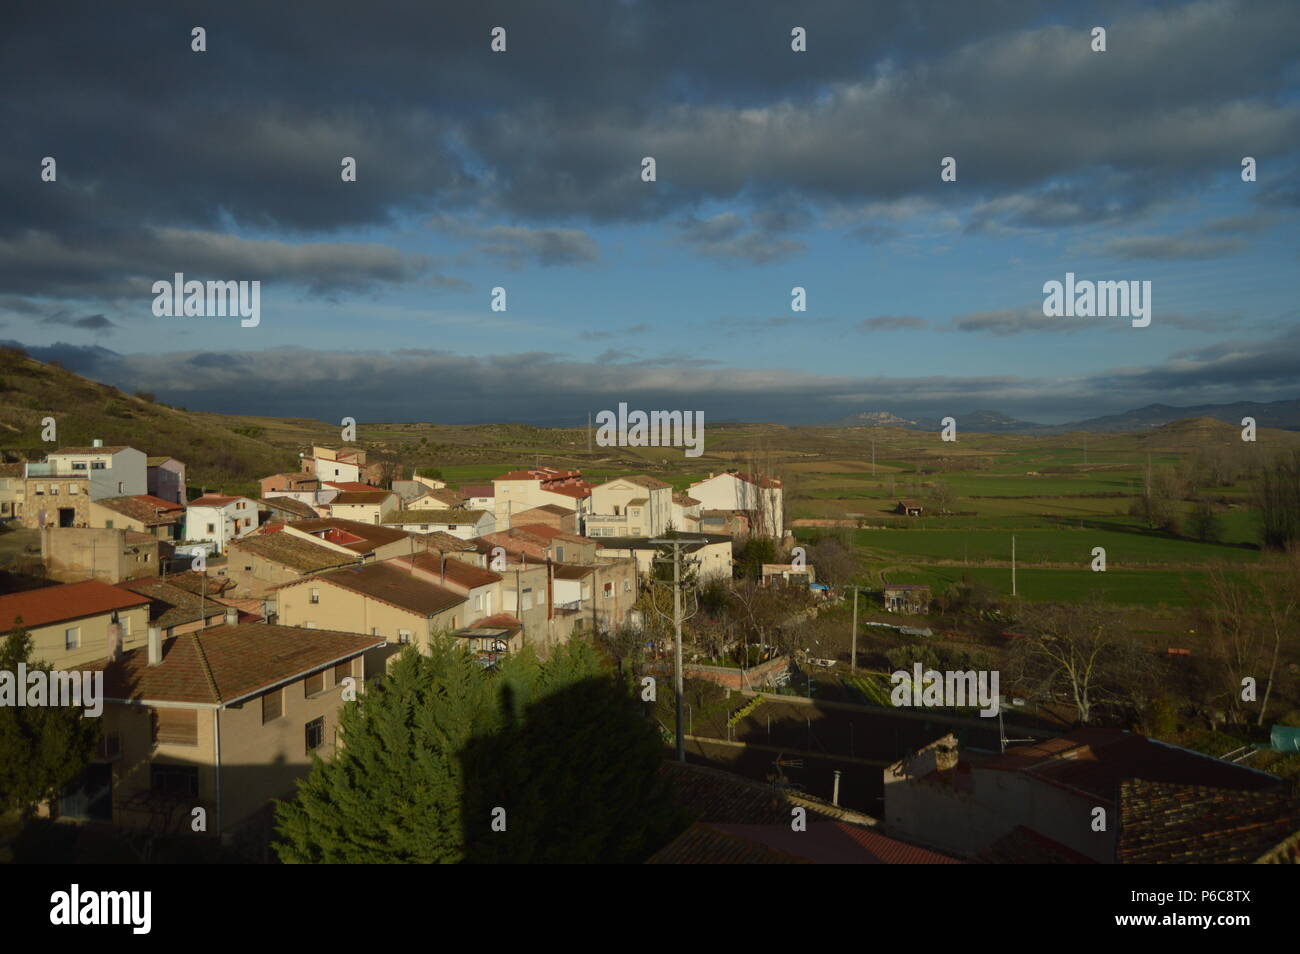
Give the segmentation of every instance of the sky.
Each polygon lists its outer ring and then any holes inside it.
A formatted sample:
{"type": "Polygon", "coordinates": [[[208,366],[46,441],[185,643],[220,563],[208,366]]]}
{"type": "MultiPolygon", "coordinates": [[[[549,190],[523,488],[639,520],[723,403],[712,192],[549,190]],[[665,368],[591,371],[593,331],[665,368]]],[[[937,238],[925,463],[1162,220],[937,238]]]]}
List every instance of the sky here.
{"type": "Polygon", "coordinates": [[[1300,398],[1300,243],[1300,4],[1291,0],[1119,3],[614,0],[384,3],[35,3],[6,3],[0,53],[0,338],[90,377],[191,409],[334,420],[584,425],[588,414],[618,407],[703,411],[708,419],[824,424],[869,411],[932,416],[992,410],[1048,425],[1159,403],[1182,405],[1300,398]],[[155,316],[153,284],[181,272],[188,281],[260,281],[260,322],[252,328],[229,316],[155,316]],[[1127,317],[1045,317],[1044,283],[1077,280],[1151,282],[1151,324],[1136,328],[1127,317]],[[342,181],[343,157],[356,159],[356,181],[342,181]],[[794,287],[806,290],[806,311],[791,310],[794,287]],[[493,288],[506,289],[506,310],[492,310],[493,288]],[[955,159],[955,181],[940,176],[944,157],[955,159]],[[505,29],[505,51],[492,50],[494,27],[505,29]],[[194,51],[193,27],[204,27],[206,50],[194,51]],[[643,180],[643,158],[655,158],[655,181],[643,180]],[[1243,181],[1242,158],[1254,159],[1255,181],[1243,181]],[[807,50],[791,49],[801,26],[807,50]]]}

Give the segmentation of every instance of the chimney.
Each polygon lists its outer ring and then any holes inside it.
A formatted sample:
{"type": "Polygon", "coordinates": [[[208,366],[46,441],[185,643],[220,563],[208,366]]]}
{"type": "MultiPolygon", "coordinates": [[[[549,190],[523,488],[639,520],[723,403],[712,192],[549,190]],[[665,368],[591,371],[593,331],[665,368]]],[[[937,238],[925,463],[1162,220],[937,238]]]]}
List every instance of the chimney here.
{"type": "Polygon", "coordinates": [[[102,439],[93,439],[92,444],[93,448],[103,448],[103,443],[102,439]]]}
{"type": "Polygon", "coordinates": [[[235,607],[227,607],[225,613],[225,621],[227,625],[236,625],[238,622],[238,609],[235,607]]]}
{"type": "Polygon", "coordinates": [[[123,647],[123,639],[122,626],[116,614],[115,614],[108,628],[108,649],[107,658],[110,663],[121,659],[123,647]]]}
{"type": "Polygon", "coordinates": [[[161,632],[158,627],[150,626],[148,629],[148,666],[156,666],[161,662],[162,656],[162,645],[161,632]]]}

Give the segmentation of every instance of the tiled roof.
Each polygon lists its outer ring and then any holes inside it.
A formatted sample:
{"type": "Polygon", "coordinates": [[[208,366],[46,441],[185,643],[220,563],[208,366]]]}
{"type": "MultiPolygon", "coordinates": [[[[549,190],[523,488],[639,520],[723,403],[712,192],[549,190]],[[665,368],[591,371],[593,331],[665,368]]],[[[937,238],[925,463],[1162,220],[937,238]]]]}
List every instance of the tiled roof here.
{"type": "Polygon", "coordinates": [[[764,476],[756,476],[748,473],[740,472],[725,471],[702,480],[696,481],[689,486],[693,487],[698,486],[720,477],[730,476],[745,482],[769,489],[780,489],[783,485],[781,480],[764,476]]]}
{"type": "Polygon", "coordinates": [[[105,671],[105,699],[123,701],[168,702],[225,705],[383,644],[384,638],[331,631],[261,624],[221,625],[163,640],[161,663],[149,667],[147,648],[131,649],[115,662],[103,661],[87,668],[105,671]]]}
{"type": "Polygon", "coordinates": [[[226,608],[210,599],[206,600],[190,591],[156,577],[117,584],[119,589],[148,598],[151,602],[150,624],[164,628],[171,627],[223,614],[226,608]]]}
{"type": "Polygon", "coordinates": [[[205,494],[191,501],[190,500],[188,506],[193,507],[223,507],[242,498],[235,496],[216,494],[205,494]]]}
{"type": "Polygon", "coordinates": [[[323,486],[333,488],[345,492],[365,492],[381,490],[383,489],[366,483],[353,481],[338,482],[322,481],[323,486]]]}
{"type": "Polygon", "coordinates": [[[673,502],[687,507],[700,505],[702,502],[684,493],[677,492],[672,495],[673,502]]]}
{"type": "Polygon", "coordinates": [[[0,632],[7,632],[21,620],[23,627],[30,628],[112,612],[148,604],[148,599],[99,581],[91,580],[46,587],[0,596],[0,632]]]}
{"type": "Polygon", "coordinates": [[[151,525],[174,523],[184,517],[185,505],[145,494],[97,499],[94,503],[135,520],[151,525]]]}
{"type": "Polygon", "coordinates": [[[547,467],[540,467],[513,471],[493,479],[497,481],[540,480],[544,481],[563,480],[582,477],[580,471],[562,471],[547,467]]]}
{"type": "Polygon", "coordinates": [[[361,538],[359,541],[342,545],[357,552],[370,552],[380,546],[407,538],[408,534],[403,531],[383,526],[335,517],[302,520],[295,522],[292,528],[310,534],[315,534],[324,530],[337,529],[361,538]]]}
{"type": "Polygon", "coordinates": [[[558,494],[579,499],[591,496],[591,485],[583,484],[575,485],[562,485],[542,487],[546,492],[558,494]]]}
{"type": "Polygon", "coordinates": [[[646,864],[808,864],[812,862],[789,855],[760,843],[723,831],[719,826],[696,823],[648,859],[646,864]]]}
{"type": "Polygon", "coordinates": [[[125,445],[115,445],[98,447],[88,446],[74,446],[61,448],[49,454],[48,456],[83,455],[114,454],[131,448],[125,445]]]}
{"type": "Polygon", "coordinates": [[[465,628],[470,630],[493,629],[505,629],[511,631],[511,635],[523,629],[523,623],[515,617],[507,613],[498,613],[481,619],[465,628]]]}
{"type": "Polygon", "coordinates": [[[996,840],[980,857],[981,862],[996,864],[1096,864],[1096,861],[1023,825],[1019,825],[1010,832],[996,840]]]}
{"type": "Polygon", "coordinates": [[[839,822],[811,822],[804,831],[793,831],[787,819],[777,824],[698,824],[654,856],[649,863],[737,864],[738,857],[750,857],[757,863],[883,864],[962,864],[958,860],[890,838],[868,828],[839,822]]]}
{"type": "Polygon", "coordinates": [[[1134,779],[1121,783],[1117,861],[1132,864],[1189,863],[1204,864],[1254,864],[1276,854],[1280,860],[1288,856],[1293,864],[1300,859],[1300,799],[1287,794],[1220,789],[1196,785],[1178,785],[1134,779]]]}
{"type": "Polygon", "coordinates": [[[156,456],[148,456],[146,462],[148,467],[154,467],[162,465],[168,461],[175,460],[179,463],[182,463],[180,461],[173,457],[165,455],[158,455],[156,456]]]}
{"type": "Polygon", "coordinates": [[[461,492],[448,488],[426,488],[413,499],[418,499],[425,496],[430,497],[442,503],[454,506],[463,502],[464,496],[461,492]]]}
{"type": "Polygon", "coordinates": [[[433,552],[423,551],[414,554],[396,557],[386,562],[402,567],[412,566],[424,572],[436,576],[440,581],[444,578],[451,583],[468,588],[472,588],[500,582],[503,578],[496,573],[455,558],[444,558],[433,552]]]}
{"type": "Polygon", "coordinates": [[[263,497],[261,503],[271,509],[287,512],[308,519],[316,518],[318,515],[314,508],[307,504],[290,497],[272,496],[270,497],[263,497]]]}
{"type": "MultiPolygon", "coordinates": [[[[165,579],[169,584],[186,590],[192,593],[212,596],[234,586],[234,581],[223,577],[209,577],[204,573],[197,571],[190,570],[168,575],[164,578],[156,577],[146,578],[150,580],[165,579]]],[[[136,579],[137,583],[145,582],[145,579],[136,579]]],[[[209,566],[214,565],[210,559],[209,566]]]]}
{"type": "Polygon", "coordinates": [[[329,502],[329,506],[363,504],[382,504],[392,493],[391,491],[379,490],[356,491],[348,490],[340,493],[329,502]]]}
{"type": "Polygon", "coordinates": [[[561,531],[547,524],[527,524],[510,528],[549,541],[558,541],[562,543],[588,544],[596,542],[587,538],[561,531]]]}
{"type": "Polygon", "coordinates": [[[469,552],[478,549],[474,543],[442,531],[434,531],[426,534],[422,534],[420,538],[429,550],[440,552],[469,552]]]}
{"type": "Polygon", "coordinates": [[[459,493],[464,497],[484,497],[491,498],[495,496],[494,485],[490,484],[472,484],[462,485],[459,489],[459,493]]]}
{"type": "Polygon", "coordinates": [[[233,553],[248,552],[300,572],[313,572],[353,564],[356,559],[338,551],[292,534],[280,532],[266,534],[250,535],[231,542],[230,549],[233,553]]]}
{"type": "Polygon", "coordinates": [[[606,485],[619,481],[625,481],[650,489],[654,489],[670,487],[671,485],[651,476],[643,474],[625,476],[611,478],[603,484],[606,485]]]}
{"type": "Polygon", "coordinates": [[[572,508],[568,508],[555,504],[544,504],[518,512],[513,516],[518,517],[531,513],[542,512],[561,517],[573,515],[576,511],[572,508]]]}
{"type": "Polygon", "coordinates": [[[414,511],[421,512],[426,516],[417,521],[409,521],[431,524],[444,524],[477,523],[488,511],[482,510],[445,509],[447,510],[436,510],[414,511]]]}
{"type": "Polygon", "coordinates": [[[595,572],[596,567],[557,563],[552,563],[552,574],[556,579],[571,580],[578,580],[583,579],[595,572]]]}
{"type": "Polygon", "coordinates": [[[409,612],[427,617],[431,617],[466,602],[466,598],[460,594],[415,576],[388,562],[359,567],[342,569],[281,585],[280,589],[304,583],[315,585],[322,582],[332,584],[409,612]]]}

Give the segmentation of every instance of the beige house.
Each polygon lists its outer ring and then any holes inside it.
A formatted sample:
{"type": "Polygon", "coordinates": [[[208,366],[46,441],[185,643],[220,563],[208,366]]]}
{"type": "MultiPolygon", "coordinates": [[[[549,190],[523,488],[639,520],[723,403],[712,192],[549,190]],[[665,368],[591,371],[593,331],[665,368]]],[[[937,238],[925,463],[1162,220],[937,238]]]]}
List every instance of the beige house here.
{"type": "Polygon", "coordinates": [[[748,519],[749,531],[752,535],[779,538],[784,534],[783,484],[779,479],[730,470],[690,485],[688,492],[691,497],[701,502],[703,510],[739,511],[745,514],[748,519]]]}
{"type": "Polygon", "coordinates": [[[122,590],[98,580],[88,580],[0,596],[0,632],[6,633],[20,625],[27,629],[33,640],[31,658],[49,663],[53,668],[66,670],[85,666],[108,656],[116,647],[131,649],[143,646],[147,642],[150,601],[145,597],[122,590]]]}
{"type": "Polygon", "coordinates": [[[227,834],[262,815],[272,799],[292,796],[296,782],[310,771],[313,753],[329,759],[337,744],[338,714],[346,691],[363,691],[361,655],[383,641],[350,633],[250,624],[220,626],[164,641],[155,629],[145,645],[95,665],[104,672],[105,705],[100,756],[90,767],[81,785],[60,800],[61,815],[168,832],[191,832],[201,814],[207,835],[227,834]]]}
{"type": "MultiPolygon", "coordinates": [[[[714,577],[730,578],[732,574],[732,542],[730,537],[701,533],[691,535],[692,544],[683,548],[683,557],[692,560],[699,579],[714,577]]],[[[653,561],[659,547],[647,538],[620,538],[603,541],[602,557],[613,558],[635,559],[639,574],[646,577],[652,573],[653,561]]]]}
{"type": "Polygon", "coordinates": [[[146,494],[132,496],[104,498],[89,502],[87,512],[90,526],[99,528],[126,529],[148,534],[162,540],[178,540],[182,539],[187,509],[184,505],[146,494]]]}
{"type": "Polygon", "coordinates": [[[390,565],[419,579],[460,594],[466,598],[462,625],[471,626],[483,618],[492,616],[503,608],[502,589],[503,577],[499,574],[456,559],[452,553],[422,552],[388,561],[390,565]]]}
{"type": "Polygon", "coordinates": [[[436,634],[453,631],[466,624],[469,611],[465,595],[425,580],[388,562],[322,573],[276,587],[279,604],[279,620],[283,625],[330,629],[383,637],[391,645],[415,644],[421,651],[428,651],[430,639],[436,634]]]}
{"type": "Polygon", "coordinates": [[[592,537],[623,536],[657,536],[667,530],[672,520],[672,489],[669,484],[647,475],[635,475],[615,478],[592,488],[590,512],[586,519],[586,535],[592,537]]]}
{"type": "Polygon", "coordinates": [[[125,529],[103,528],[72,528],[46,527],[41,530],[41,556],[48,577],[63,582],[75,582],[93,579],[112,584],[136,578],[155,576],[160,572],[160,541],[151,535],[125,529]]]}
{"type": "Polygon", "coordinates": [[[350,520],[374,525],[384,523],[387,517],[399,510],[400,497],[392,491],[378,490],[350,491],[341,492],[320,509],[332,518],[350,520]]]}
{"type": "Polygon", "coordinates": [[[546,504],[572,508],[576,511],[579,526],[583,526],[584,518],[589,511],[591,487],[582,479],[580,471],[562,471],[547,467],[509,472],[493,480],[493,503],[497,528],[509,528],[514,526],[513,517],[520,512],[546,504]]]}
{"type": "Polygon", "coordinates": [[[701,501],[682,493],[673,493],[672,498],[672,517],[670,523],[670,528],[685,532],[695,532],[701,529],[700,523],[703,507],[701,501]]]}
{"type": "Polygon", "coordinates": [[[411,497],[405,504],[404,509],[415,510],[451,510],[461,508],[464,504],[464,499],[459,492],[444,487],[440,488],[432,488],[424,487],[419,493],[411,497]]]}
{"type": "Polygon", "coordinates": [[[576,536],[579,530],[576,511],[572,508],[553,504],[547,504],[514,514],[514,526],[541,525],[576,536]]]}
{"type": "Polygon", "coordinates": [[[348,554],[360,557],[367,561],[380,561],[409,553],[424,546],[416,537],[397,528],[381,526],[334,517],[295,521],[285,524],[279,532],[295,535],[348,554]]]}
{"type": "Polygon", "coordinates": [[[386,525],[399,527],[410,532],[427,533],[442,532],[466,541],[495,531],[495,521],[491,512],[447,509],[432,510],[415,510],[399,511],[387,517],[384,521],[386,525]]]}
{"type": "Polygon", "coordinates": [[[0,464],[0,519],[21,518],[25,499],[25,466],[22,462],[0,464]]]}

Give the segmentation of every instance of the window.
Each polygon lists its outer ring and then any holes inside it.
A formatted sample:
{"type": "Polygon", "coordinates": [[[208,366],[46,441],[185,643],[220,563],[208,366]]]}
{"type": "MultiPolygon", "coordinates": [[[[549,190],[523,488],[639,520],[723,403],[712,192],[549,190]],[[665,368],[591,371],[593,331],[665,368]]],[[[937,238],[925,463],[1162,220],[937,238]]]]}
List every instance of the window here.
{"type": "Polygon", "coordinates": [[[477,594],[475,597],[474,607],[476,611],[481,611],[483,607],[483,599],[482,594],[477,594]]]}
{"type": "Polygon", "coordinates": [[[118,494],[125,494],[124,486],[124,482],[118,482],[118,494]]]}
{"type": "Polygon", "coordinates": [[[334,682],[335,686],[343,685],[343,681],[351,675],[351,661],[345,661],[337,664],[334,668],[334,682]]]}
{"type": "Polygon", "coordinates": [[[564,562],[564,546],[556,546],[556,558],[558,562],[564,562]]]}
{"type": "Polygon", "coordinates": [[[631,581],[626,579],[625,579],[623,583],[623,592],[628,594],[631,590],[631,581]]]}
{"type": "MultiPolygon", "coordinates": [[[[124,637],[130,637],[132,634],[132,620],[130,616],[121,617],[119,621],[122,625],[124,637]]],[[[147,553],[146,555],[146,562],[147,560],[147,553]]]]}
{"type": "Polygon", "coordinates": [[[319,604],[320,600],[319,589],[315,588],[310,589],[309,602],[312,604],[319,604]]]}
{"type": "Polygon", "coordinates": [[[245,565],[244,570],[247,572],[251,572],[253,568],[252,567],[251,565],[245,565]]]}
{"type": "Polygon", "coordinates": [[[109,529],[114,529],[114,521],[110,519],[105,521],[105,527],[109,529]]]}
{"type": "Polygon", "coordinates": [[[92,461],[91,464],[91,470],[101,470],[106,469],[106,464],[102,461],[92,461]]]}
{"type": "Polygon", "coordinates": [[[198,730],[197,709],[155,709],[153,713],[154,721],[154,743],[194,746],[198,745],[198,730]]]}
{"type": "Polygon", "coordinates": [[[613,594],[613,584],[608,582],[604,584],[604,595],[606,599],[612,598],[613,594]]]}
{"type": "Polygon", "coordinates": [[[101,761],[113,761],[121,756],[121,746],[120,733],[116,731],[104,732],[100,740],[95,757],[101,761]]]}
{"type": "Polygon", "coordinates": [[[198,767],[155,763],[150,763],[150,777],[151,789],[156,793],[180,797],[198,797],[198,767]]]}
{"type": "Polygon", "coordinates": [[[304,679],[304,698],[309,698],[324,691],[325,687],[325,670],[320,671],[309,675],[304,679]]]}
{"type": "Polygon", "coordinates": [[[50,495],[59,495],[59,486],[56,484],[50,484],[50,495]]]}
{"type": "Polygon", "coordinates": [[[40,483],[35,485],[35,495],[45,495],[45,485],[40,483]]]}
{"type": "Polygon", "coordinates": [[[78,484],[68,484],[68,495],[77,495],[79,491],[78,490],[78,484]]]}
{"type": "Polygon", "coordinates": [[[410,643],[412,634],[410,630],[403,629],[399,629],[398,634],[398,643],[404,645],[410,643]]]}
{"type": "Polygon", "coordinates": [[[262,717],[263,725],[283,716],[283,708],[282,691],[278,689],[267,693],[262,696],[262,717]]]}
{"type": "Polygon", "coordinates": [[[70,650],[78,648],[80,644],[80,636],[79,627],[72,627],[65,630],[65,649],[70,650]]]}
{"type": "Polygon", "coordinates": [[[320,717],[305,724],[305,734],[306,752],[309,753],[323,745],[325,722],[324,717],[320,717]]]}
{"type": "Polygon", "coordinates": [[[317,627],[314,620],[304,621],[303,627],[309,629],[313,629],[317,627]]]}
{"type": "Polygon", "coordinates": [[[84,471],[88,468],[86,462],[73,462],[71,466],[74,471],[84,471]]]}
{"type": "Polygon", "coordinates": [[[523,591],[523,610],[530,610],[533,606],[533,597],[531,588],[525,588],[523,591]]]}
{"type": "Polygon", "coordinates": [[[207,527],[206,531],[209,535],[215,533],[215,524],[209,523],[205,526],[207,527]]]}
{"type": "Polygon", "coordinates": [[[378,627],[372,627],[371,634],[373,636],[379,636],[381,635],[378,627]]]}

